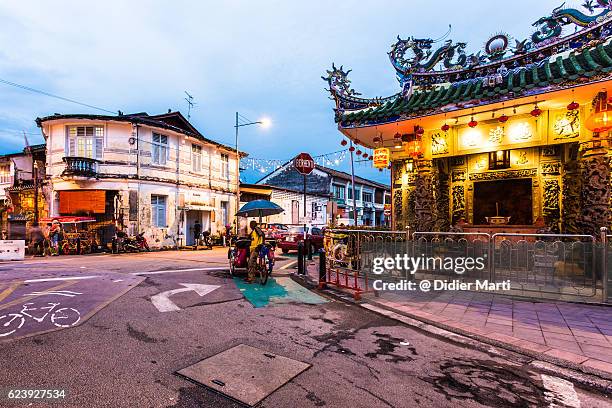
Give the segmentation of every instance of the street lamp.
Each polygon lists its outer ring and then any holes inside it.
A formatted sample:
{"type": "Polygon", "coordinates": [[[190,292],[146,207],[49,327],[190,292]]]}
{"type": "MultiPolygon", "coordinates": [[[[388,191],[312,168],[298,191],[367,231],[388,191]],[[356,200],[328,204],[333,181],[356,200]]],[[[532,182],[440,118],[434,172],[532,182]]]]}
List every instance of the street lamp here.
{"type": "MultiPolygon", "coordinates": [[[[239,114],[240,113],[236,112],[235,119],[235,147],[237,156],[236,165],[237,180],[236,201],[236,213],[239,209],[240,197],[240,153],[238,148],[238,144],[239,128],[241,127],[253,125],[259,125],[263,128],[267,128],[271,126],[271,120],[268,118],[263,118],[257,121],[250,122],[244,123],[239,123],[239,114]]],[[[239,233],[239,227],[237,219],[236,222],[236,235],[240,234],[239,233]]]]}

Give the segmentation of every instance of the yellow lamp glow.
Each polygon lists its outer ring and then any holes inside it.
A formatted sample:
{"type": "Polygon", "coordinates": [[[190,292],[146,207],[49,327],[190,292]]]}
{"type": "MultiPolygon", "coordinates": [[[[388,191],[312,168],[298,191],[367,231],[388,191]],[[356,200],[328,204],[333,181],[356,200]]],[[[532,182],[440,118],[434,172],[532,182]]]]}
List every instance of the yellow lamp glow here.
{"type": "Polygon", "coordinates": [[[612,107],[608,103],[607,92],[602,90],[595,98],[595,111],[585,122],[585,126],[590,130],[596,133],[604,132],[612,128],[612,107]]]}

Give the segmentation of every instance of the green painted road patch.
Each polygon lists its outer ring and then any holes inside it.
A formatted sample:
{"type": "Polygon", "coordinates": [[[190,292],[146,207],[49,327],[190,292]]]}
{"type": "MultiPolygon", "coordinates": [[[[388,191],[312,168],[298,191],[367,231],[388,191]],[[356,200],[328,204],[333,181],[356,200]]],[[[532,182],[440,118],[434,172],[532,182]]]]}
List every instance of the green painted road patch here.
{"type": "Polygon", "coordinates": [[[278,277],[276,278],[270,277],[266,285],[261,285],[255,282],[251,284],[246,284],[242,278],[234,277],[235,284],[248,301],[256,308],[264,307],[268,305],[294,303],[317,304],[327,303],[326,299],[312,292],[295,282],[290,277],[278,277]]]}

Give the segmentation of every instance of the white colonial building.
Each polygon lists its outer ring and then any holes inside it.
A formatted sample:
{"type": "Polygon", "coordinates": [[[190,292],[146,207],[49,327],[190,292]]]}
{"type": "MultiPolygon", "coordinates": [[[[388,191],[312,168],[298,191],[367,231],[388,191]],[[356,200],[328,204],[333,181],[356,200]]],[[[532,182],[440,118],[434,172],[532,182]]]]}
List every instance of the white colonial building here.
{"type": "Polygon", "coordinates": [[[179,113],[170,111],[166,114],[151,116],[145,113],[111,116],[79,114],[55,115],[36,119],[47,144],[47,175],[50,179],[51,191],[48,207],[50,215],[88,215],[97,218],[92,227],[97,229],[100,240],[104,243],[111,239],[116,225],[124,226],[131,233],[144,232],[151,246],[160,248],[193,244],[193,224],[198,220],[214,234],[222,231],[233,222],[237,182],[236,166],[237,154],[235,149],[206,138],[179,113]]]}

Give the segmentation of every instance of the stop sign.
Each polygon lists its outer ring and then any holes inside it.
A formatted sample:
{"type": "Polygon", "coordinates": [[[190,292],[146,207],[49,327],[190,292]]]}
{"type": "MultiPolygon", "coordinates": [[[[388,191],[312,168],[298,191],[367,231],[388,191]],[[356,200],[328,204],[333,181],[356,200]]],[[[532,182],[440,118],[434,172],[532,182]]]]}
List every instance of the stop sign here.
{"type": "Polygon", "coordinates": [[[293,161],[293,164],[295,168],[300,174],[307,175],[313,171],[315,167],[315,163],[312,157],[307,153],[301,153],[295,157],[293,161]]]}

